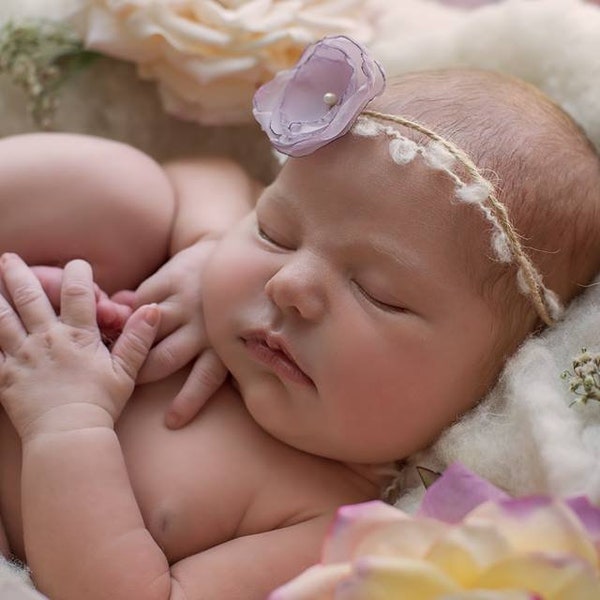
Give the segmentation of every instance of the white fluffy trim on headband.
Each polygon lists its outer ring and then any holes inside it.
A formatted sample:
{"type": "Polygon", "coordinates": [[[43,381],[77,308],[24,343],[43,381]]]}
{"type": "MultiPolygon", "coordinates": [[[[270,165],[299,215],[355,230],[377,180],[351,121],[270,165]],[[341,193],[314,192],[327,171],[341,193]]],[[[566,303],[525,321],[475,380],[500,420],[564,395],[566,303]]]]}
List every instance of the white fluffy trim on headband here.
{"type": "Polygon", "coordinates": [[[433,0],[404,0],[400,2],[385,0],[371,0],[382,5],[383,19],[377,37],[370,47],[376,58],[382,62],[388,76],[422,69],[452,67],[474,67],[490,69],[514,75],[537,86],[550,96],[581,124],[595,144],[600,149],[600,60],[599,56],[600,30],[600,7],[580,0],[506,0],[470,11],[441,5],[433,0]]]}

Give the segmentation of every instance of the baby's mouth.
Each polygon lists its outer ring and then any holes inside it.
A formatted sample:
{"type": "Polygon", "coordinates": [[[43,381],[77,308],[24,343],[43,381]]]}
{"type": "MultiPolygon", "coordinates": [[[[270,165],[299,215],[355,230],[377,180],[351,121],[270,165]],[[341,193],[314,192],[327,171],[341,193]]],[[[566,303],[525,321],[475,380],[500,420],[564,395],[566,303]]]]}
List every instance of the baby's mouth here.
{"type": "Polygon", "coordinates": [[[279,376],[290,381],[304,385],[309,385],[314,387],[314,383],[298,365],[292,355],[279,337],[264,333],[252,333],[241,338],[253,358],[259,362],[269,367],[279,376]]]}

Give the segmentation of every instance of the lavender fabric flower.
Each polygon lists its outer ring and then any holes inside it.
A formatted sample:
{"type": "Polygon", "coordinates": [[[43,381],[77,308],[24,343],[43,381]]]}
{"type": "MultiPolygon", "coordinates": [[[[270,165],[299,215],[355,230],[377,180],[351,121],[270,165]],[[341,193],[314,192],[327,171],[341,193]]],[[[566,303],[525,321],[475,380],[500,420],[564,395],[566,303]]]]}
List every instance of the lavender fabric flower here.
{"type": "Polygon", "coordinates": [[[345,134],[368,103],[383,91],[385,84],[385,77],[381,67],[362,46],[345,36],[325,37],[307,48],[296,66],[292,69],[278,73],[275,78],[258,89],[254,97],[253,114],[277,150],[285,154],[296,157],[307,155],[345,134]]]}

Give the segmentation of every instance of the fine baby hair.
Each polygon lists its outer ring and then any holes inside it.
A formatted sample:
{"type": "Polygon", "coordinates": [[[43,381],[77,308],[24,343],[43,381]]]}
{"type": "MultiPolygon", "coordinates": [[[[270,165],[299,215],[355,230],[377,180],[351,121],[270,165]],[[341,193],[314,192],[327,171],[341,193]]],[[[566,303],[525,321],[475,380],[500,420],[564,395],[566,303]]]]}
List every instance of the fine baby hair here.
{"type": "Polygon", "coordinates": [[[495,260],[516,265],[518,287],[531,301],[540,320],[548,326],[561,317],[563,310],[559,296],[545,286],[542,276],[524,248],[525,243],[512,223],[505,205],[500,201],[495,187],[466,153],[453,142],[420,123],[396,114],[366,109],[367,105],[385,89],[385,77],[381,68],[361,46],[344,36],[326,38],[308,48],[295,68],[281,73],[257,92],[254,103],[254,114],[276,149],[281,153],[296,157],[308,154],[350,131],[354,135],[367,137],[384,136],[389,137],[389,153],[396,164],[405,165],[420,156],[428,167],[445,173],[455,185],[455,200],[476,206],[492,226],[492,248],[495,260]],[[414,134],[409,137],[400,132],[401,127],[414,134]]]}

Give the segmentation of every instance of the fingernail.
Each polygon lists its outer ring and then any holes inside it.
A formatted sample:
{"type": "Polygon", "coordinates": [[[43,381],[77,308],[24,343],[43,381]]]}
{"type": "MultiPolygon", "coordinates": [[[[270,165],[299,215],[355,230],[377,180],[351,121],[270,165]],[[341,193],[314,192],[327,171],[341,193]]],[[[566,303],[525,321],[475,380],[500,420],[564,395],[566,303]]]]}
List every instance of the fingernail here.
{"type": "Polygon", "coordinates": [[[176,413],[172,412],[168,412],[165,418],[165,422],[166,426],[170,429],[177,429],[180,423],[180,419],[179,417],[176,413]]]}
{"type": "Polygon", "coordinates": [[[151,304],[147,309],[145,315],[145,320],[150,326],[154,326],[158,323],[160,316],[160,310],[156,304],[151,304]]]}

